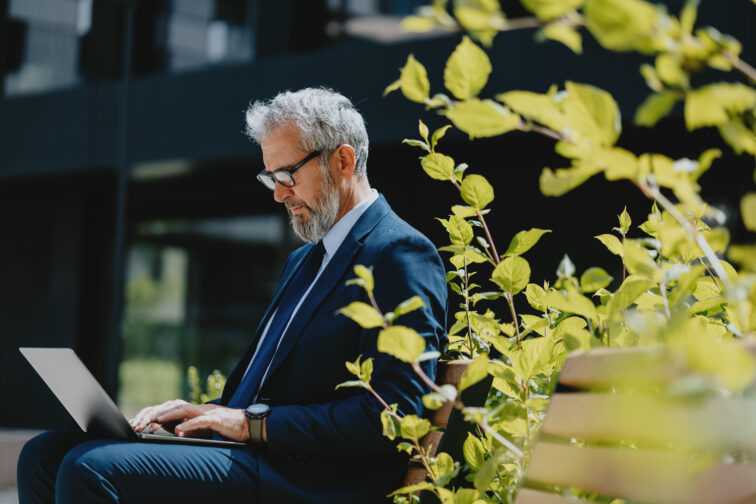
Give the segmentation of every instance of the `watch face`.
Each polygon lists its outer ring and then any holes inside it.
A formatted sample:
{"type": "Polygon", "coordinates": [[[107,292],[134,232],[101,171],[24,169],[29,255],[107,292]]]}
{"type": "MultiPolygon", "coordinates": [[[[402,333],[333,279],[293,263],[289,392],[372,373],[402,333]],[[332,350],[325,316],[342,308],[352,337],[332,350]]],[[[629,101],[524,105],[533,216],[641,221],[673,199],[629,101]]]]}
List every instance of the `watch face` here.
{"type": "Polygon", "coordinates": [[[266,404],[253,404],[248,407],[246,411],[250,414],[253,415],[260,415],[265,413],[271,408],[266,404]]]}

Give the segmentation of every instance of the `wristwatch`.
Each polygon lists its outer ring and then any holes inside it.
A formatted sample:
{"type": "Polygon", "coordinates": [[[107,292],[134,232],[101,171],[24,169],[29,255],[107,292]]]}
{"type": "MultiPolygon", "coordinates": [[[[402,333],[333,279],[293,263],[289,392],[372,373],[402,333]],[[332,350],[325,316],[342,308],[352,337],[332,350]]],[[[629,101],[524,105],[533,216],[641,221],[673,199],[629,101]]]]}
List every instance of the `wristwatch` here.
{"type": "Polygon", "coordinates": [[[256,403],[251,405],[245,410],[245,414],[249,422],[250,441],[257,443],[263,443],[262,431],[263,421],[270,413],[271,409],[269,405],[260,403],[256,403]]]}

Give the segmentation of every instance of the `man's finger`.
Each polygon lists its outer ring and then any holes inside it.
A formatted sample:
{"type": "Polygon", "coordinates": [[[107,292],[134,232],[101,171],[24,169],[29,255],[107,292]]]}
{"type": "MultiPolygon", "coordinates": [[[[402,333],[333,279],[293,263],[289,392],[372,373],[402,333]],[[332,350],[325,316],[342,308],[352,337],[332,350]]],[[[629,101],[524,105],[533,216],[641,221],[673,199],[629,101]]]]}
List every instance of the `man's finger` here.
{"type": "Polygon", "coordinates": [[[205,429],[213,429],[214,422],[214,418],[205,415],[201,415],[195,417],[180,424],[174,430],[177,436],[184,436],[191,431],[205,429]]]}

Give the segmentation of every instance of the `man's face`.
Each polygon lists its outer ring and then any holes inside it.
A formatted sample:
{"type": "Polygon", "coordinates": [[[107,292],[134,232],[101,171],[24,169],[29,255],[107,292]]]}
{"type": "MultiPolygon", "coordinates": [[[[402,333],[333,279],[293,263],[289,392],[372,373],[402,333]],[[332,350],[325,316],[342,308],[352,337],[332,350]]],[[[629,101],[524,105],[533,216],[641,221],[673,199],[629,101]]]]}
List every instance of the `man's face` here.
{"type": "MultiPolygon", "coordinates": [[[[304,241],[316,242],[324,236],[336,221],[339,208],[339,194],[328,171],[322,170],[318,156],[299,168],[293,175],[296,184],[292,187],[286,187],[278,183],[274,186],[274,199],[286,206],[293,229],[304,241]]],[[[287,125],[274,129],[261,143],[265,168],[268,172],[291,168],[311,153],[301,150],[298,144],[299,132],[295,125],[287,125]]]]}

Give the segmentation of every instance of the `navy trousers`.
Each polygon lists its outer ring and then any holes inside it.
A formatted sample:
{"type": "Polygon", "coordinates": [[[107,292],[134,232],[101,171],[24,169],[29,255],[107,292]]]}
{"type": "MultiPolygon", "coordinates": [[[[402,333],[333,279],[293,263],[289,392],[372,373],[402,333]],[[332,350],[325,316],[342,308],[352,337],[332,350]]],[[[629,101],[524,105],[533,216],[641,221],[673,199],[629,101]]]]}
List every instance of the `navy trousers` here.
{"type": "Polygon", "coordinates": [[[20,455],[18,465],[18,491],[20,504],[33,503],[167,503],[214,502],[255,504],[258,500],[258,456],[252,448],[224,448],[167,443],[127,442],[109,439],[98,439],[79,431],[58,431],[46,432],[27,442],[20,455]]]}

